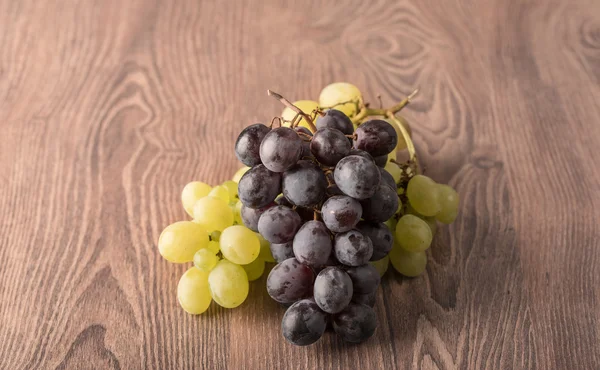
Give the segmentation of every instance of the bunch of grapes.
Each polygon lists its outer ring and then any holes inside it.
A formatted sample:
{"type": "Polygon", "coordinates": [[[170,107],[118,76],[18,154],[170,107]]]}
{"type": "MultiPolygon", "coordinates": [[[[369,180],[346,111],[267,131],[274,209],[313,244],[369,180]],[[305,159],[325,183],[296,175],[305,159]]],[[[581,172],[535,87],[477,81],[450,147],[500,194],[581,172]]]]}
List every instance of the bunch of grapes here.
{"type": "Polygon", "coordinates": [[[158,244],[160,254],[167,260],[174,263],[188,263],[193,262],[193,266],[185,272],[178,283],[177,292],[178,302],[185,311],[191,314],[200,314],[206,311],[213,300],[222,307],[233,308],[243,303],[248,296],[249,282],[260,278],[265,270],[265,262],[274,262],[269,244],[262,236],[243,225],[240,213],[243,204],[239,201],[237,182],[248,168],[241,168],[234,176],[233,180],[227,181],[218,186],[212,187],[202,182],[197,181],[189,183],[184,187],[181,197],[184,209],[192,217],[192,221],[181,221],[170,225],[161,233],[158,244]]]}

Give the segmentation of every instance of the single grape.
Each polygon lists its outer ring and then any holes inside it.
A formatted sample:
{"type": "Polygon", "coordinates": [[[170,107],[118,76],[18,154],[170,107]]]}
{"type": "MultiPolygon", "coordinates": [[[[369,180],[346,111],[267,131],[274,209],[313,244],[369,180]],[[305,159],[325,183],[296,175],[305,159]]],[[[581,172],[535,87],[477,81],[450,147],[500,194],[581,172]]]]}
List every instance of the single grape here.
{"type": "Polygon", "coordinates": [[[360,156],[354,155],[346,157],[339,161],[335,168],[334,175],[335,183],[343,193],[357,199],[365,199],[374,195],[377,190],[381,180],[381,176],[377,167],[374,162],[360,156]]]}
{"type": "Polygon", "coordinates": [[[294,258],[290,258],[281,262],[274,267],[269,274],[267,280],[267,290],[269,295],[276,301],[280,303],[292,303],[309,296],[312,289],[314,278],[314,274],[310,267],[302,264],[294,258]]]}
{"type": "Polygon", "coordinates": [[[258,222],[261,215],[267,210],[272,207],[276,205],[274,202],[264,207],[258,208],[258,209],[246,207],[245,205],[242,205],[240,214],[244,225],[253,231],[258,232],[258,222]]]}
{"type": "Polygon", "coordinates": [[[261,259],[266,262],[271,262],[269,263],[276,262],[276,261],[273,256],[270,249],[271,245],[264,237],[258,233],[256,233],[257,238],[259,239],[260,245],[259,259],[261,259]]]}
{"type": "Polygon", "coordinates": [[[307,159],[314,158],[310,150],[310,141],[307,135],[312,138],[313,134],[309,129],[308,129],[304,127],[298,126],[293,129],[299,134],[299,135],[302,141],[302,148],[301,159],[307,159]],[[304,135],[300,135],[300,133],[306,134],[304,135]]]}
{"type": "Polygon", "coordinates": [[[215,255],[220,252],[220,245],[218,241],[212,240],[211,240],[206,248],[207,249],[211,251],[215,255]]]}
{"type": "Polygon", "coordinates": [[[316,122],[316,128],[319,130],[325,128],[335,129],[340,131],[344,134],[349,135],[353,134],[354,130],[354,127],[351,120],[342,112],[338,110],[334,109],[330,109],[326,111],[324,116],[318,116],[316,122]]]}
{"type": "Polygon", "coordinates": [[[208,272],[216,265],[219,259],[212,251],[207,248],[198,250],[194,255],[193,262],[195,267],[201,270],[208,272]]]}
{"type": "Polygon", "coordinates": [[[181,197],[182,203],[185,210],[192,218],[193,216],[193,209],[196,201],[208,195],[211,190],[211,186],[202,182],[196,181],[187,184],[184,188],[182,192],[181,197]]]}
{"type": "Polygon", "coordinates": [[[290,258],[294,258],[295,256],[293,250],[293,242],[291,241],[289,242],[280,244],[272,243],[270,245],[270,250],[272,255],[276,262],[280,263],[290,258]]]}
{"type": "Polygon", "coordinates": [[[421,275],[425,271],[427,263],[427,257],[425,251],[415,252],[406,251],[402,248],[395,246],[390,253],[389,258],[394,269],[403,275],[410,277],[415,277],[421,275]]]}
{"type": "Polygon", "coordinates": [[[371,258],[373,251],[373,246],[370,239],[357,230],[352,230],[345,232],[336,234],[334,245],[334,249],[337,260],[343,264],[349,266],[358,266],[367,263],[371,258]]]}
{"type": "Polygon", "coordinates": [[[300,227],[293,240],[293,251],[296,258],[299,262],[310,266],[315,267],[324,265],[327,261],[332,249],[331,237],[327,228],[323,222],[317,221],[309,221],[300,227]]]}
{"type": "Polygon", "coordinates": [[[392,162],[388,162],[384,167],[385,171],[389,173],[392,177],[396,185],[400,182],[402,175],[402,171],[398,165],[396,163],[392,162]]]}
{"type": "Polygon", "coordinates": [[[223,258],[209,273],[208,279],[211,295],[214,301],[221,306],[227,308],[234,308],[242,304],[248,296],[249,288],[248,276],[242,267],[223,258]]]}
{"type": "Polygon", "coordinates": [[[341,82],[337,82],[326,86],[321,92],[319,98],[319,106],[326,108],[334,108],[340,111],[350,118],[357,113],[357,103],[361,98],[361,92],[357,87],[349,83],[341,82]]]}
{"type": "Polygon", "coordinates": [[[283,173],[282,187],[284,196],[294,205],[307,207],[317,205],[326,195],[327,180],[322,170],[315,164],[311,161],[307,160],[301,160],[295,165],[283,173]]]}
{"type": "Polygon", "coordinates": [[[230,207],[232,210],[234,217],[234,224],[241,225],[245,224],[244,223],[241,214],[242,207],[244,206],[242,202],[238,200],[233,207],[230,202],[230,207]]]}
{"type": "Polygon", "coordinates": [[[264,138],[260,147],[260,158],[265,167],[271,171],[276,172],[282,172],[290,168],[297,163],[301,156],[302,152],[302,141],[298,135],[293,129],[285,127],[280,127],[270,131],[264,138]]]}
{"type": "Polygon", "coordinates": [[[301,225],[301,219],[297,212],[285,206],[276,206],[270,208],[263,213],[260,218],[258,224],[258,229],[261,235],[270,242],[279,244],[294,240],[294,236],[301,225]]]}
{"type": "Polygon", "coordinates": [[[333,317],[333,327],[335,332],[345,341],[355,343],[360,343],[370,338],[374,333],[377,327],[377,318],[373,309],[367,305],[355,303],[350,303],[346,309],[333,317]]]}
{"type": "Polygon", "coordinates": [[[348,231],[354,228],[360,220],[362,213],[362,207],[358,201],[350,197],[343,195],[331,196],[323,205],[321,209],[321,216],[328,229],[334,232],[343,232],[348,231]]]}
{"type": "Polygon", "coordinates": [[[381,277],[387,272],[389,265],[390,258],[387,254],[385,257],[379,260],[375,261],[371,261],[370,263],[378,272],[381,277]]]}
{"type": "Polygon", "coordinates": [[[282,320],[282,333],[285,339],[291,343],[296,345],[303,346],[312,344],[319,340],[325,331],[327,326],[327,316],[318,306],[313,300],[307,299],[303,299],[290,306],[286,311],[282,320]]]}
{"type": "Polygon", "coordinates": [[[214,230],[216,231],[212,231],[209,235],[211,241],[218,241],[220,238],[221,233],[222,232],[214,230]]]}
{"type": "Polygon", "coordinates": [[[352,301],[352,302],[366,305],[370,307],[374,307],[376,302],[377,292],[378,291],[372,291],[374,292],[363,294],[359,294],[357,293],[353,294],[352,301]]]}
{"type": "Polygon", "coordinates": [[[380,283],[381,278],[379,273],[375,267],[368,263],[360,266],[352,267],[346,267],[346,271],[353,283],[353,288],[354,293],[363,294],[370,293],[376,291],[380,283]]]}
{"type": "Polygon", "coordinates": [[[225,186],[219,185],[220,186],[215,186],[209,193],[208,195],[222,200],[226,203],[229,204],[230,200],[229,191],[225,186]]]}
{"type": "Polygon", "coordinates": [[[346,272],[337,267],[325,267],[317,276],[315,280],[313,293],[315,301],[322,310],[328,313],[337,313],[343,310],[350,302],[352,297],[353,289],[352,281],[346,272]]]}
{"type": "Polygon", "coordinates": [[[382,184],[384,184],[390,187],[394,190],[394,193],[396,193],[397,186],[394,178],[389,172],[384,169],[380,167],[378,167],[381,175],[382,184]]]}
{"type": "Polygon", "coordinates": [[[399,199],[395,190],[385,184],[379,186],[376,193],[371,197],[360,201],[362,208],[362,218],[367,221],[374,222],[383,222],[389,219],[397,212],[399,204],[399,199]]]}
{"type": "Polygon", "coordinates": [[[225,258],[234,263],[242,265],[251,263],[253,261],[257,258],[260,252],[260,243],[255,233],[246,227],[241,225],[227,227],[221,234],[219,242],[221,252],[225,258]]]}
{"type": "MultiPolygon", "coordinates": [[[[308,100],[301,100],[293,103],[294,105],[305,113],[310,116],[313,111],[318,108],[318,103],[314,101],[308,100]]],[[[289,121],[293,120],[297,113],[290,108],[286,107],[282,112],[281,116],[284,120],[289,121]]],[[[299,122],[299,126],[311,130],[309,125],[304,118],[301,118],[299,122]]],[[[290,123],[286,122],[283,126],[289,127],[290,123]]]]}
{"type": "Polygon", "coordinates": [[[248,264],[242,265],[242,266],[246,273],[249,281],[254,281],[260,278],[263,274],[265,270],[265,261],[260,258],[256,258],[255,260],[248,264]]]}
{"type": "Polygon", "coordinates": [[[432,233],[430,228],[426,222],[416,216],[408,214],[401,217],[398,221],[395,232],[395,242],[402,248],[408,251],[415,252],[419,252],[424,251],[429,248],[432,240],[432,233]]]}
{"type": "Polygon", "coordinates": [[[434,216],[437,220],[445,224],[450,224],[456,219],[458,212],[459,198],[458,194],[454,189],[447,185],[437,185],[439,195],[440,211],[434,216]]]}
{"type": "Polygon", "coordinates": [[[435,182],[429,177],[422,175],[415,175],[408,183],[406,194],[411,205],[416,211],[425,216],[435,216],[440,210],[439,188],[435,182]]]}
{"type": "Polygon", "coordinates": [[[365,122],[358,127],[355,132],[356,136],[354,140],[354,147],[366,151],[374,157],[385,155],[393,151],[396,147],[398,141],[398,137],[393,127],[386,121],[376,119],[365,122]]]}
{"type": "Polygon", "coordinates": [[[374,160],[377,166],[381,168],[384,168],[388,162],[388,155],[386,154],[387,155],[383,155],[375,157],[374,156],[374,160]]]}
{"type": "Polygon", "coordinates": [[[167,226],[160,235],[158,243],[159,252],[167,261],[177,263],[193,262],[194,255],[197,251],[208,246],[209,239],[207,231],[199,225],[190,221],[180,221],[167,226]]]}
{"type": "Polygon", "coordinates": [[[243,204],[251,208],[260,208],[265,206],[274,201],[274,200],[281,191],[281,174],[269,170],[263,165],[257,165],[243,175],[239,182],[238,189],[238,195],[243,204]]]}
{"type": "Polygon", "coordinates": [[[249,126],[242,130],[235,143],[235,153],[238,159],[247,166],[251,167],[261,163],[260,154],[260,146],[264,138],[271,130],[270,128],[260,123],[257,123],[249,126]]]}
{"type": "Polygon", "coordinates": [[[327,166],[335,166],[339,160],[348,155],[351,148],[351,145],[347,137],[340,130],[329,128],[323,128],[316,131],[311,141],[310,148],[313,155],[319,162],[327,166]]]}
{"type": "Polygon", "coordinates": [[[241,178],[250,168],[251,167],[244,166],[239,169],[238,169],[232,178],[232,181],[239,183],[239,182],[241,178]]]}
{"type": "Polygon", "coordinates": [[[371,240],[373,247],[373,254],[370,261],[376,261],[381,259],[388,255],[393,246],[393,235],[389,228],[383,223],[374,223],[362,221],[358,223],[357,228],[362,234],[367,236],[371,240]]]}
{"type": "MultiPolygon", "coordinates": [[[[405,214],[411,214],[416,216],[425,221],[431,229],[432,237],[435,235],[437,228],[437,223],[436,216],[425,216],[419,213],[409,204],[407,204],[405,214]]],[[[395,230],[395,225],[393,229],[395,230]]]]}
{"type": "Polygon", "coordinates": [[[194,221],[208,231],[214,231],[212,230],[222,231],[233,224],[234,216],[233,212],[229,205],[221,199],[207,196],[197,201],[194,207],[194,221]]]}
{"type": "Polygon", "coordinates": [[[230,180],[227,180],[221,185],[226,188],[228,192],[230,202],[237,202],[239,198],[238,197],[238,183],[234,181],[230,180]]]}
{"type": "Polygon", "coordinates": [[[177,296],[179,304],[187,313],[194,314],[200,314],[206,311],[209,307],[212,300],[208,282],[208,272],[200,270],[194,267],[190,267],[182,276],[179,281],[177,288],[177,296]]]}

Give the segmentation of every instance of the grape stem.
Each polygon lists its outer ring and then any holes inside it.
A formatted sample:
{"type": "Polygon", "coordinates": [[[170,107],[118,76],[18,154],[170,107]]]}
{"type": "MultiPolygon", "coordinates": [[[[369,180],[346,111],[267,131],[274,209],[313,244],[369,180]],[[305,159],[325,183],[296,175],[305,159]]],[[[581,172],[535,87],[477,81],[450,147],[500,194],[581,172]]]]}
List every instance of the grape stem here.
{"type": "Polygon", "coordinates": [[[389,111],[393,114],[398,112],[411,102],[413,98],[417,95],[419,89],[416,89],[408,96],[397,104],[389,108],[385,109],[376,109],[370,108],[365,105],[361,108],[357,115],[352,118],[352,123],[357,123],[361,122],[365,118],[371,116],[387,116],[389,111]]]}
{"type": "Polygon", "coordinates": [[[278,100],[284,105],[303,117],[309,126],[311,130],[311,131],[315,132],[317,130],[310,116],[294,105],[288,100],[281,95],[277,93],[270,90],[267,90],[267,94],[274,97],[274,98],[278,100]]]}

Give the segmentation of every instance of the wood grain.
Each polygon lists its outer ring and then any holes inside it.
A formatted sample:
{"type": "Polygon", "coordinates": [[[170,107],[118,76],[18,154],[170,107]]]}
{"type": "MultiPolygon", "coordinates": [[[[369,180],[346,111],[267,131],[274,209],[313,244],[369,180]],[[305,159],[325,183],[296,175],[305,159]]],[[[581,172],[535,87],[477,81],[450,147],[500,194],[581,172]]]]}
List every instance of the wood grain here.
{"type": "Polygon", "coordinates": [[[309,1],[291,4],[281,0],[252,0],[229,5],[214,1],[70,0],[62,1],[0,0],[0,207],[4,215],[0,230],[0,369],[171,368],[239,369],[408,369],[590,369],[600,367],[600,170],[595,155],[600,143],[600,2],[594,0],[388,1],[309,1]],[[341,80],[354,82],[373,103],[379,93],[385,103],[397,102],[415,87],[421,87],[420,98],[406,110],[420,154],[429,175],[458,189],[462,199],[461,215],[453,225],[441,228],[432,247],[426,276],[410,280],[390,272],[382,283],[376,307],[380,325],[374,338],[359,346],[346,345],[331,334],[307,349],[285,344],[278,329],[284,311],[267,296],[263,279],[252,284],[249,300],[235,311],[214,306],[202,317],[191,317],[178,308],[175,295],[176,282],[186,267],[169,264],[160,258],[155,245],[163,226],[186,217],[179,203],[180,190],[189,180],[200,179],[215,184],[230,177],[238,166],[232,148],[237,132],[250,123],[268,120],[282,108],[265,94],[268,87],[291,99],[316,98],[323,85],[341,80]]]}

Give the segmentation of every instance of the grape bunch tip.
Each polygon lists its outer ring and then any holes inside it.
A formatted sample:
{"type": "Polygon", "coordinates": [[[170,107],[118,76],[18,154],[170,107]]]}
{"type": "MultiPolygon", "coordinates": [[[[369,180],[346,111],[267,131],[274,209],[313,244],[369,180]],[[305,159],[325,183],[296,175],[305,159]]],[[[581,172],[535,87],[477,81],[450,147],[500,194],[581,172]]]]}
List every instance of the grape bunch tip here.
{"type": "Polygon", "coordinates": [[[180,194],[183,207],[192,220],[173,223],[161,233],[158,244],[160,254],[171,263],[194,263],[180,279],[177,289],[178,304],[189,314],[205,313],[213,300],[222,307],[233,308],[242,304],[248,296],[249,282],[259,279],[266,271],[266,263],[277,263],[270,271],[266,280],[267,291],[271,298],[287,307],[281,326],[282,335],[290,343],[301,346],[313,344],[321,338],[328,327],[346,342],[360,343],[371,337],[377,329],[377,317],[374,310],[378,287],[390,264],[399,274],[414,278],[426,271],[427,253],[439,223],[451,224],[458,215],[459,199],[456,191],[421,174],[409,124],[398,112],[411,102],[418,90],[391,108],[374,109],[364,102],[360,90],[352,84],[341,82],[325,86],[317,101],[301,100],[292,103],[280,94],[268,89],[267,94],[284,104],[283,112],[267,124],[255,123],[242,130],[235,143],[235,156],[244,164],[230,180],[214,187],[199,181],[189,182],[180,194]],[[398,161],[403,152],[408,152],[408,161],[398,161]]]}

